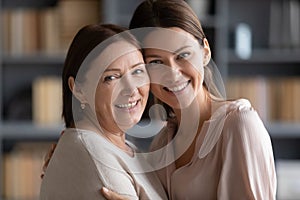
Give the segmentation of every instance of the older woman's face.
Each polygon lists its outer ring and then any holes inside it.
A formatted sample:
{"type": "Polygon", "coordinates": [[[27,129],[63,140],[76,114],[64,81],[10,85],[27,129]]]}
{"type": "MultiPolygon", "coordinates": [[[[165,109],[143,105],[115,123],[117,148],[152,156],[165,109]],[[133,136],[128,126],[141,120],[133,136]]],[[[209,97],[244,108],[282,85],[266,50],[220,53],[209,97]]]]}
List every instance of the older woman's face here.
{"type": "Polygon", "coordinates": [[[95,91],[95,112],[101,128],[111,132],[118,132],[127,130],[137,123],[138,123],[141,118],[147,102],[150,85],[149,84],[149,78],[145,66],[142,54],[136,47],[125,42],[118,42],[108,46],[100,58],[102,59],[96,59],[94,65],[102,65],[103,59],[107,59],[113,55],[118,55],[116,59],[112,59],[111,63],[105,69],[102,73],[95,91]]]}
{"type": "Polygon", "coordinates": [[[145,49],[144,54],[148,72],[151,80],[151,90],[155,96],[173,108],[183,108],[188,106],[193,100],[198,93],[200,88],[202,87],[203,79],[204,52],[198,41],[189,33],[179,28],[170,28],[153,31],[145,38],[144,42],[145,49]]]}

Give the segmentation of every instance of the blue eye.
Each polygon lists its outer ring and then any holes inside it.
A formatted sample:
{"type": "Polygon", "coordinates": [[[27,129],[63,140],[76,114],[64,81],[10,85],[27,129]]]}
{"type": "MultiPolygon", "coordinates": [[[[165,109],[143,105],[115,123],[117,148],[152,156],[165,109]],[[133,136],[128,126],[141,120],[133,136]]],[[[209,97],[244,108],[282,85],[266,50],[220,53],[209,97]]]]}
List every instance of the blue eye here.
{"type": "Polygon", "coordinates": [[[139,74],[144,73],[144,70],[142,69],[137,69],[135,70],[134,70],[132,74],[139,74]]]}
{"type": "Polygon", "coordinates": [[[185,59],[191,55],[191,53],[189,52],[185,52],[181,53],[177,55],[177,59],[185,59]]]}

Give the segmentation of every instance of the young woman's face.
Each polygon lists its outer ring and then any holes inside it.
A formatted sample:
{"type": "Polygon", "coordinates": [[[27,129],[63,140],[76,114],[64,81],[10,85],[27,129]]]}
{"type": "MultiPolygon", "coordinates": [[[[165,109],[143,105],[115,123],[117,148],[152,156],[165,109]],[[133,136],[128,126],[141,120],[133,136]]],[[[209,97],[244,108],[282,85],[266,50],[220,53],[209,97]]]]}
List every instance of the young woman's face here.
{"type": "Polygon", "coordinates": [[[203,67],[206,61],[204,58],[207,52],[191,34],[179,28],[174,27],[163,30],[157,30],[152,32],[145,38],[144,43],[145,49],[144,54],[148,72],[151,80],[151,90],[155,96],[175,109],[184,108],[190,105],[202,87],[203,80],[204,76],[203,67]]]}
{"type": "Polygon", "coordinates": [[[95,112],[101,127],[110,132],[117,132],[124,131],[130,128],[134,125],[139,122],[145,108],[148,97],[149,89],[149,79],[141,52],[135,47],[124,42],[118,42],[109,46],[105,49],[106,53],[102,54],[102,59],[96,59],[96,64],[101,65],[103,60],[115,55],[121,55],[112,60],[102,73],[95,91],[95,112]]]}

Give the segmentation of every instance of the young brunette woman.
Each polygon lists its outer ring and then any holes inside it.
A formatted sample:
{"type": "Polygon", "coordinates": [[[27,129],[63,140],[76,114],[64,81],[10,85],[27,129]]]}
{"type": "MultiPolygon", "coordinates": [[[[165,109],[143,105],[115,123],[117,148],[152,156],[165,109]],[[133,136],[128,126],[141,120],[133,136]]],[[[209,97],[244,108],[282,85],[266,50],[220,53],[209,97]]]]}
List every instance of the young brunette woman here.
{"type": "MultiPolygon", "coordinates": [[[[220,95],[214,81],[219,78],[212,69],[214,65],[211,58],[211,50],[198,18],[188,4],[182,0],[147,0],[140,4],[133,15],[130,25],[133,33],[138,28],[149,28],[148,34],[144,34],[141,38],[143,45],[143,53],[151,83],[151,91],[166,107],[168,124],[154,140],[151,146],[151,151],[157,151],[162,150],[160,155],[152,159],[152,164],[157,166],[157,173],[170,199],[220,199],[224,200],[243,199],[269,200],[276,199],[276,189],[277,185],[272,146],[270,137],[261,119],[247,99],[228,100],[220,95]]],[[[109,191],[104,193],[108,199],[123,199],[118,195],[109,191]]]]}

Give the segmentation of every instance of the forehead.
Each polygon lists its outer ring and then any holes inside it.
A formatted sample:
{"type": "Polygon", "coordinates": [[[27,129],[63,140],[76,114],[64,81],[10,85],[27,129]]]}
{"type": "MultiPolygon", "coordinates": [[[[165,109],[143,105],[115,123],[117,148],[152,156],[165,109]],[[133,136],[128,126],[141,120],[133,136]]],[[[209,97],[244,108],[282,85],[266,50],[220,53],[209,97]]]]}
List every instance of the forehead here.
{"type": "Polygon", "coordinates": [[[98,70],[101,72],[105,71],[105,69],[109,66],[115,61],[121,57],[131,52],[135,52],[138,51],[138,48],[132,44],[126,41],[116,41],[118,42],[113,42],[104,48],[99,55],[97,55],[95,59],[92,61],[91,66],[92,69],[98,70]]]}
{"type": "MultiPolygon", "coordinates": [[[[117,60],[119,60],[125,56],[129,55],[127,54],[129,53],[138,55],[140,53],[136,53],[140,51],[138,51],[137,47],[130,43],[125,41],[118,41],[116,42],[114,41],[103,49],[99,55],[97,55],[95,59],[93,59],[89,65],[88,70],[86,73],[83,71],[79,71],[79,73],[85,73],[82,75],[87,77],[91,80],[96,80],[100,77],[101,77],[104,71],[113,63],[117,60]]],[[[96,50],[95,53],[99,53],[96,50]]]]}
{"type": "Polygon", "coordinates": [[[138,51],[137,47],[130,43],[126,41],[117,41],[107,46],[96,59],[96,62],[99,61],[107,66],[111,63],[129,53],[135,52],[138,51]]]}
{"type": "Polygon", "coordinates": [[[199,44],[195,38],[194,36],[187,32],[182,29],[175,27],[171,27],[173,28],[160,28],[156,30],[151,31],[145,38],[143,41],[143,48],[147,49],[147,48],[164,50],[167,51],[173,52],[184,46],[188,46],[195,47],[199,46],[199,44]]]}
{"type": "Polygon", "coordinates": [[[113,61],[105,68],[108,69],[115,68],[119,69],[123,69],[129,68],[139,63],[144,63],[143,57],[141,52],[140,51],[136,49],[131,49],[133,50],[129,52],[125,52],[127,53],[120,56],[113,61]]]}

